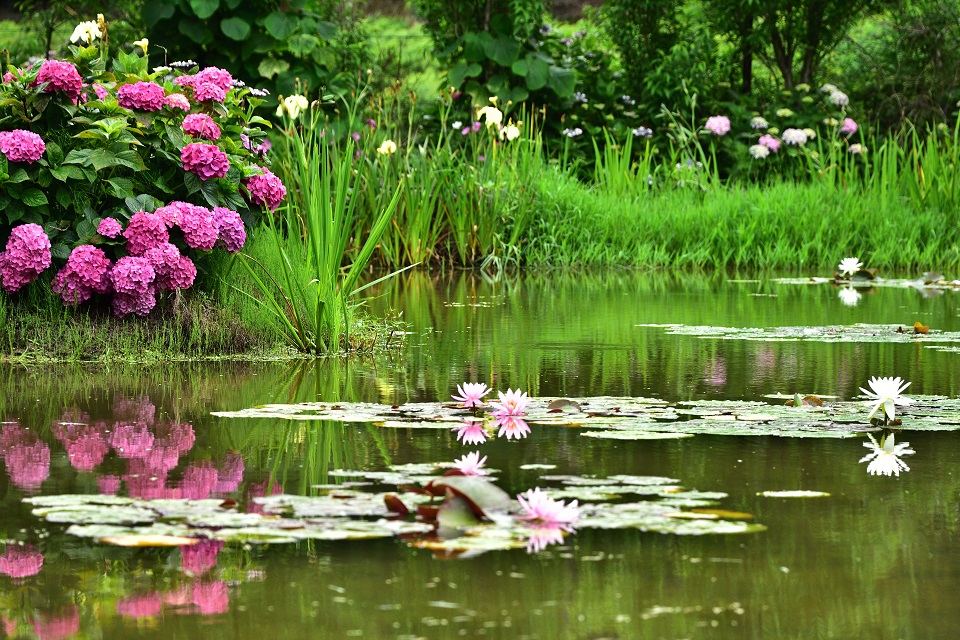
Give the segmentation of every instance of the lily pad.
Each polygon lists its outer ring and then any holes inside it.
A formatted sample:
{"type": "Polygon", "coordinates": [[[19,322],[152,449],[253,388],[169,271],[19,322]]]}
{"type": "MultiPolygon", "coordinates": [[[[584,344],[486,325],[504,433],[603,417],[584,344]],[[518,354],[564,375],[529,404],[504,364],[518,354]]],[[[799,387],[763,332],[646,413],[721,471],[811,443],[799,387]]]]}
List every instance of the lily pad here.
{"type": "Polygon", "coordinates": [[[761,327],[727,327],[700,325],[682,325],[665,328],[665,332],[672,335],[682,335],[708,339],[742,340],[768,342],[791,341],[878,343],[960,343],[960,332],[928,329],[928,333],[915,333],[913,325],[854,324],[854,325],[761,327]]]}

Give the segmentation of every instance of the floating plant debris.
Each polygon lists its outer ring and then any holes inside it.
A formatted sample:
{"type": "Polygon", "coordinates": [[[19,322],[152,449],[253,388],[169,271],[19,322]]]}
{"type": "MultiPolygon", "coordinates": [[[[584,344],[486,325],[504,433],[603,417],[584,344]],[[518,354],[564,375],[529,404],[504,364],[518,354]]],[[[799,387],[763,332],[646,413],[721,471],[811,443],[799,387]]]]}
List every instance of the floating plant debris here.
{"type": "MultiPolygon", "coordinates": [[[[938,273],[932,272],[925,272],[922,277],[914,279],[888,279],[875,277],[875,270],[861,270],[858,274],[865,274],[851,279],[854,286],[860,285],[867,287],[933,289],[952,290],[960,289],[960,279],[948,280],[938,273]]],[[[838,284],[838,280],[833,278],[819,277],[793,278],[774,278],[770,281],[777,284],[796,285],[838,284]]]]}
{"type": "Polygon", "coordinates": [[[941,331],[924,327],[925,332],[914,330],[914,324],[895,325],[869,324],[858,324],[849,325],[813,326],[751,327],[727,327],[703,325],[679,325],[664,327],[667,334],[731,340],[744,340],[769,342],[784,341],[903,343],[960,343],[960,332],[952,331],[941,331]]]}

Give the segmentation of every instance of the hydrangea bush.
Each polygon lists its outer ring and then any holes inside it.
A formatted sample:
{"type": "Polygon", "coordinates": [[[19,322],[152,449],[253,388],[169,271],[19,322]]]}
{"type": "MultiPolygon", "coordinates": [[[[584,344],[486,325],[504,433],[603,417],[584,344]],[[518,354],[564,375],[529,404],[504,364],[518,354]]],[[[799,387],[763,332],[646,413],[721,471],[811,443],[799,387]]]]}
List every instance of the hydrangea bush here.
{"type": "Polygon", "coordinates": [[[67,306],[108,298],[116,315],[147,315],[165,294],[191,287],[205,256],[216,250],[238,252],[244,245],[248,229],[258,223],[265,209],[276,210],[286,195],[285,187],[269,169],[263,143],[268,122],[252,114],[265,94],[235,81],[227,71],[213,67],[201,69],[189,61],[152,69],[138,46],[108,61],[106,39],[69,47],[70,55],[62,60],[43,60],[25,68],[7,68],[0,91],[0,287],[12,295],[51,269],[51,286],[67,306]]]}

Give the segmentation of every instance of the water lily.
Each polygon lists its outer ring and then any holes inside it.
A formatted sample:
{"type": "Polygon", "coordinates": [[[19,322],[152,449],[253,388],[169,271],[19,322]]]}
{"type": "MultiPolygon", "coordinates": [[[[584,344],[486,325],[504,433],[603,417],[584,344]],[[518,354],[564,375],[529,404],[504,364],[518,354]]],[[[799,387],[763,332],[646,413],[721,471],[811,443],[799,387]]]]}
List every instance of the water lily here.
{"type": "Polygon", "coordinates": [[[838,292],[838,296],[843,304],[847,306],[856,306],[862,297],[861,293],[852,287],[843,287],[838,292]]]}
{"type": "Polygon", "coordinates": [[[872,377],[868,382],[871,392],[861,387],[860,390],[876,402],[868,416],[868,420],[872,419],[875,413],[882,408],[887,419],[892,421],[895,417],[895,405],[905,406],[913,403],[915,400],[899,395],[912,383],[908,382],[904,383],[900,377],[884,377],[880,378],[872,377]]]}
{"type": "Polygon", "coordinates": [[[557,527],[566,531],[574,531],[574,525],[579,518],[578,501],[574,500],[567,504],[561,501],[551,498],[538,487],[516,496],[524,512],[519,515],[519,518],[533,524],[549,527],[557,527]]]}
{"type": "Polygon", "coordinates": [[[474,445],[484,443],[488,438],[488,434],[482,423],[478,421],[472,421],[468,420],[462,425],[451,429],[457,432],[457,439],[465,445],[474,445]]]}
{"type": "Polygon", "coordinates": [[[487,459],[487,455],[480,459],[480,453],[476,451],[466,454],[461,458],[454,461],[454,467],[466,476],[483,476],[488,475],[488,471],[483,468],[487,459]]]}
{"type": "Polygon", "coordinates": [[[525,438],[530,432],[530,428],[526,422],[521,417],[508,415],[499,417],[494,421],[494,426],[499,428],[498,437],[505,435],[508,440],[525,438]]]}
{"type": "Polygon", "coordinates": [[[535,526],[530,528],[527,540],[527,553],[538,553],[548,546],[554,544],[559,544],[563,542],[564,530],[558,526],[535,526]]]}
{"type": "Polygon", "coordinates": [[[863,266],[862,262],[856,257],[843,258],[838,266],[839,271],[842,276],[851,276],[856,274],[863,266]]]}
{"type": "Polygon", "coordinates": [[[391,155],[396,152],[397,148],[396,143],[388,139],[383,141],[381,145],[377,149],[377,153],[381,155],[391,155]]]}
{"type": "Polygon", "coordinates": [[[453,399],[461,402],[463,407],[467,408],[480,406],[483,403],[482,398],[493,390],[484,383],[470,383],[465,382],[456,388],[460,395],[451,395],[453,399]]]}
{"type": "Polygon", "coordinates": [[[863,444],[872,451],[864,456],[859,462],[864,462],[870,460],[867,470],[870,475],[894,475],[899,476],[900,471],[910,471],[909,467],[900,459],[900,456],[915,454],[914,450],[910,449],[907,442],[896,444],[894,434],[890,433],[878,444],[871,434],[867,434],[870,441],[863,444]]]}
{"type": "Polygon", "coordinates": [[[495,409],[495,417],[522,416],[529,402],[529,397],[518,388],[516,391],[509,389],[506,393],[498,392],[500,402],[491,402],[491,406],[495,409]]]}

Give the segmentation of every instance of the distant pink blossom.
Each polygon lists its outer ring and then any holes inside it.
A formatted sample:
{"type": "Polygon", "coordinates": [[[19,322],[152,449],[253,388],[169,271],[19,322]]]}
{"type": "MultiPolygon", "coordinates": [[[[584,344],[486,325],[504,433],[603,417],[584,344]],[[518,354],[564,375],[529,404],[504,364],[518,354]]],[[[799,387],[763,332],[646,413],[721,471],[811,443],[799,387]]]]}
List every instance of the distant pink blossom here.
{"type": "Polygon", "coordinates": [[[174,78],[173,83],[178,86],[187,87],[193,87],[197,78],[193,75],[184,75],[174,78]]]}
{"type": "Polygon", "coordinates": [[[117,293],[134,294],[144,293],[150,289],[156,277],[156,271],[145,257],[126,256],[119,259],[111,271],[111,277],[114,289],[117,293]]]}
{"type": "Polygon", "coordinates": [[[42,138],[37,134],[27,130],[17,129],[18,130],[0,132],[0,152],[11,162],[23,162],[30,164],[40,159],[45,151],[46,147],[42,138]]]}
{"type": "Polygon", "coordinates": [[[763,134],[759,139],[757,143],[768,148],[772,152],[777,152],[781,146],[781,142],[776,138],[769,134],[763,134]]]}
{"type": "Polygon", "coordinates": [[[111,304],[114,314],[118,317],[123,317],[132,314],[142,317],[148,315],[156,305],[156,290],[153,286],[146,290],[136,293],[122,293],[118,292],[114,294],[111,300],[111,304]]]}
{"type": "Polygon", "coordinates": [[[499,402],[490,402],[491,406],[495,409],[495,417],[517,416],[522,416],[530,400],[527,394],[518,388],[516,391],[509,389],[506,393],[498,392],[499,402]]]}
{"type": "Polygon", "coordinates": [[[472,445],[484,443],[488,439],[488,435],[482,423],[477,421],[468,421],[459,427],[455,427],[451,430],[457,431],[457,439],[462,441],[463,445],[472,445]]]}
{"type": "Polygon", "coordinates": [[[119,87],[117,95],[119,105],[125,108],[146,111],[158,111],[164,106],[165,93],[163,87],[156,83],[143,81],[132,84],[126,84],[119,87]]]}
{"type": "Polygon", "coordinates": [[[97,233],[102,236],[110,238],[115,238],[122,233],[123,229],[121,224],[117,219],[110,217],[102,219],[97,228],[97,233]]]}
{"type": "Polygon", "coordinates": [[[107,89],[102,85],[98,83],[94,83],[93,88],[98,100],[103,101],[108,97],[109,93],[107,89]]]}
{"type": "Polygon", "coordinates": [[[38,574],[42,568],[44,558],[36,546],[30,544],[22,545],[7,543],[4,553],[0,557],[0,572],[12,578],[24,578],[38,574]]]}
{"type": "Polygon", "coordinates": [[[523,511],[518,517],[532,524],[553,527],[558,527],[566,531],[574,531],[574,525],[579,518],[578,501],[574,500],[568,504],[551,498],[537,487],[523,494],[519,494],[517,498],[523,511]]]}
{"type": "Polygon", "coordinates": [[[276,209],[286,196],[286,189],[281,180],[268,169],[260,167],[264,174],[255,175],[247,179],[244,183],[250,195],[250,199],[253,204],[262,204],[272,211],[276,209]]]}
{"type": "Polygon", "coordinates": [[[164,100],[164,104],[174,109],[179,109],[185,112],[189,111],[191,107],[189,100],[185,95],[179,93],[175,93],[166,96],[164,100]]]}
{"type": "Polygon", "coordinates": [[[15,445],[5,452],[5,461],[7,473],[12,483],[20,489],[29,492],[33,492],[39,489],[44,481],[49,477],[50,469],[50,448],[46,443],[40,440],[36,440],[31,444],[23,443],[15,445]]]}
{"type": "Polygon", "coordinates": [[[504,415],[496,418],[494,422],[494,426],[499,428],[497,435],[500,437],[505,435],[508,440],[525,438],[530,432],[530,428],[526,422],[521,417],[517,416],[504,415]]]}
{"type": "Polygon", "coordinates": [[[843,122],[839,130],[842,135],[849,136],[857,132],[858,126],[856,122],[852,118],[846,117],[843,122]]]}
{"type": "Polygon", "coordinates": [[[711,116],[703,127],[715,136],[723,136],[731,130],[731,124],[729,118],[725,116],[711,116]]]}
{"type": "Polygon", "coordinates": [[[210,83],[220,88],[224,91],[229,91],[232,87],[233,79],[231,74],[227,71],[223,69],[215,67],[207,67],[197,73],[194,77],[196,83],[210,83]]]}
{"type": "Polygon", "coordinates": [[[210,496],[216,486],[218,479],[218,470],[208,461],[202,461],[204,462],[192,464],[184,471],[182,485],[182,493],[184,498],[191,499],[204,499],[210,496]]]}
{"type": "Polygon", "coordinates": [[[488,471],[483,468],[487,460],[487,455],[480,459],[480,453],[476,451],[469,453],[454,461],[454,468],[458,470],[465,475],[470,476],[483,476],[488,475],[488,471]]]}
{"type": "Polygon", "coordinates": [[[230,165],[226,154],[215,145],[200,143],[189,143],[182,148],[181,155],[184,170],[196,174],[203,180],[214,178],[221,178],[227,175],[230,165]]]}
{"type": "Polygon", "coordinates": [[[74,65],[69,62],[53,60],[45,60],[42,65],[34,83],[35,85],[46,84],[44,91],[48,93],[59,92],[65,93],[72,101],[76,101],[82,91],[83,85],[82,79],[74,65]]]}
{"type": "Polygon", "coordinates": [[[199,113],[194,113],[186,116],[183,121],[182,126],[184,132],[196,138],[200,138],[215,141],[221,137],[221,130],[211,117],[205,114],[199,113]]]}
{"type": "Polygon", "coordinates": [[[484,382],[472,383],[465,382],[457,386],[457,390],[460,395],[452,395],[452,399],[456,400],[461,403],[463,407],[467,408],[480,406],[483,402],[483,397],[490,393],[493,389],[488,388],[484,382]]]}

